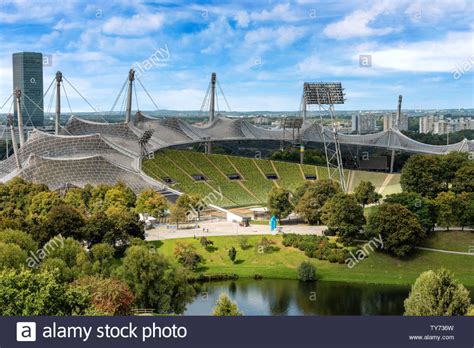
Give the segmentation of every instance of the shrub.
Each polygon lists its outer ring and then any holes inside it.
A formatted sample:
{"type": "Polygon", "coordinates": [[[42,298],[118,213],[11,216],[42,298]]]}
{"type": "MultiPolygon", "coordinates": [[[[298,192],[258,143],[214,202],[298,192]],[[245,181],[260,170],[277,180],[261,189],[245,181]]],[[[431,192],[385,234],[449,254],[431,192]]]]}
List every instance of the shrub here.
{"type": "Polygon", "coordinates": [[[274,252],[274,246],[275,242],[265,237],[263,237],[257,246],[258,252],[265,253],[271,253],[273,250],[274,252]]]}
{"type": "Polygon", "coordinates": [[[239,244],[241,249],[243,250],[247,250],[251,246],[248,240],[248,237],[244,236],[240,236],[242,237],[239,237],[239,244]]]}
{"type": "Polygon", "coordinates": [[[298,279],[305,282],[312,281],[316,280],[316,268],[309,262],[305,261],[300,264],[300,265],[297,270],[298,275],[298,279]]]}
{"type": "Polygon", "coordinates": [[[338,259],[335,253],[334,252],[330,252],[327,258],[330,263],[334,263],[338,262],[338,259]]]}
{"type": "Polygon", "coordinates": [[[174,254],[178,262],[187,268],[192,270],[196,270],[201,262],[203,262],[203,258],[198,254],[193,246],[189,244],[178,242],[174,251],[174,254]]]}
{"type": "Polygon", "coordinates": [[[233,247],[231,247],[228,252],[229,258],[232,262],[235,262],[236,257],[237,253],[236,249],[233,247]]]}

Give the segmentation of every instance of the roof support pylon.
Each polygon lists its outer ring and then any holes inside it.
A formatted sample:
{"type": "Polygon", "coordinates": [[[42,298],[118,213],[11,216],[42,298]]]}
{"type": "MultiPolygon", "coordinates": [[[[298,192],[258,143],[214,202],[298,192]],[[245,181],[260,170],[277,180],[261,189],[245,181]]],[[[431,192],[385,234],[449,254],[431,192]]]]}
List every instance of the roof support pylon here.
{"type": "Polygon", "coordinates": [[[62,72],[58,71],[55,78],[56,80],[56,104],[55,125],[55,135],[59,134],[60,119],[61,111],[61,97],[60,90],[62,79],[62,72]]]}
{"type": "Polygon", "coordinates": [[[132,101],[133,89],[133,82],[135,78],[135,72],[134,68],[129,70],[128,87],[127,104],[126,108],[125,119],[125,123],[129,123],[131,118],[132,101]]]}
{"type": "Polygon", "coordinates": [[[19,139],[20,143],[20,147],[22,147],[23,146],[25,141],[24,136],[23,122],[21,104],[21,90],[17,88],[14,92],[15,97],[16,101],[16,106],[18,123],[19,139]]]}

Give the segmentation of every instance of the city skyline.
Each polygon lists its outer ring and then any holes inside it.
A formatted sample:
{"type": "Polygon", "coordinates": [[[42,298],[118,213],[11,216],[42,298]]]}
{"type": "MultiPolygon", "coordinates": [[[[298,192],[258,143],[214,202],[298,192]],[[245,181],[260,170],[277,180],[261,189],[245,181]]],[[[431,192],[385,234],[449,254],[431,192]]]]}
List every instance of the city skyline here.
{"type": "MultiPolygon", "coordinates": [[[[9,1],[0,6],[0,41],[4,49],[0,59],[0,99],[4,101],[13,90],[11,53],[25,51],[41,52],[50,59],[44,67],[44,84],[46,89],[58,69],[86,96],[97,109],[109,110],[130,68],[135,68],[143,82],[161,109],[180,110],[199,110],[208,84],[211,72],[215,71],[231,107],[235,111],[277,111],[298,109],[304,81],[341,81],[346,93],[346,104],[338,106],[337,110],[395,110],[398,94],[404,95],[403,109],[442,109],[474,107],[472,86],[474,55],[472,44],[472,4],[468,1],[447,2],[401,1],[394,4],[386,1],[373,1],[366,3],[332,1],[312,3],[299,1],[259,4],[245,2],[241,4],[202,2],[192,4],[161,2],[128,4],[122,1],[90,5],[81,2],[34,4],[27,4],[21,1],[9,1]]],[[[79,112],[92,110],[76,95],[70,95],[73,111],[79,112]]],[[[141,110],[155,110],[143,92],[139,97],[141,110]]]]}

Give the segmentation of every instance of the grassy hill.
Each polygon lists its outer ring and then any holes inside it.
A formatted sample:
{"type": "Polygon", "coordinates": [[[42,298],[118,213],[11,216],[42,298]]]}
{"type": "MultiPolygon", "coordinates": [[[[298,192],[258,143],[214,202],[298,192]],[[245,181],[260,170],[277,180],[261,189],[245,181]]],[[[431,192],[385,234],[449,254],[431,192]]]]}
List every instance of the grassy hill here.
{"type": "MultiPolygon", "coordinates": [[[[301,165],[293,163],[224,155],[209,155],[197,152],[166,149],[156,152],[154,159],[144,159],[142,168],[146,174],[160,181],[172,180],[171,186],[183,192],[206,195],[214,191],[221,191],[224,197],[217,205],[228,208],[241,206],[260,205],[266,202],[268,192],[275,186],[286,188],[292,191],[305,182],[305,175],[316,175],[320,180],[328,177],[327,168],[322,166],[301,165]],[[198,175],[204,176],[205,180],[198,181],[192,177],[198,175]],[[237,180],[231,180],[228,175],[237,175],[241,178],[237,180]],[[268,179],[266,175],[276,175],[276,179],[268,179]]],[[[364,171],[344,170],[350,193],[361,180],[369,180],[376,186],[377,190],[384,195],[400,191],[399,175],[364,171]]]]}
{"type": "MultiPolygon", "coordinates": [[[[243,250],[239,245],[240,236],[229,236],[209,237],[214,243],[215,249],[211,252],[204,249],[197,239],[189,238],[150,242],[154,244],[160,252],[174,260],[173,253],[177,242],[191,243],[206,261],[198,272],[210,275],[215,274],[236,274],[243,278],[252,278],[257,274],[267,278],[297,279],[296,269],[302,261],[309,261],[316,266],[318,279],[329,281],[362,282],[384,284],[412,284],[421,273],[431,269],[446,268],[455,273],[455,277],[466,286],[474,286],[474,274],[472,270],[472,256],[451,254],[419,250],[406,259],[400,259],[378,251],[374,252],[351,269],[344,264],[332,263],[328,261],[309,258],[301,251],[292,247],[285,247],[282,243],[282,235],[272,236],[266,235],[267,238],[275,242],[278,250],[268,254],[258,252],[256,246],[262,236],[251,235],[246,237],[250,248],[243,250]],[[233,245],[237,250],[237,262],[233,263],[229,260],[228,251],[233,245]]],[[[426,245],[432,247],[440,247],[446,250],[455,250],[466,251],[466,243],[473,243],[472,232],[451,231],[436,233],[426,241],[426,245]],[[461,242],[455,242],[453,238],[459,238],[461,242]],[[445,244],[448,240],[452,244],[445,244]]]]}

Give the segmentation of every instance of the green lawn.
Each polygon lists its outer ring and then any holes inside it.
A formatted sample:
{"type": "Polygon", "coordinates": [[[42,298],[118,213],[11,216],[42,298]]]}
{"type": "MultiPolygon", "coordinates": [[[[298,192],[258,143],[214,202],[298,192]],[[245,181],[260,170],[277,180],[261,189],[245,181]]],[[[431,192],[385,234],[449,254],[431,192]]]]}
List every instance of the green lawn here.
{"type": "MultiPolygon", "coordinates": [[[[422,246],[431,248],[447,250],[464,252],[468,252],[471,250],[474,254],[474,232],[466,231],[438,231],[433,235],[428,238],[422,246]]],[[[472,256],[474,266],[474,255],[473,258],[472,256]]]]}
{"type": "Polygon", "coordinates": [[[281,244],[282,236],[266,236],[276,242],[279,250],[268,254],[262,254],[257,251],[256,244],[263,236],[247,236],[251,247],[245,251],[240,248],[238,235],[230,237],[209,237],[214,243],[217,250],[208,253],[200,244],[198,240],[191,238],[168,240],[161,242],[154,242],[160,252],[174,259],[173,252],[177,241],[192,243],[206,260],[199,273],[211,274],[226,273],[234,273],[242,277],[253,277],[258,274],[266,278],[296,279],[296,269],[302,261],[309,260],[316,266],[318,278],[327,281],[359,282],[385,284],[412,284],[422,271],[444,267],[454,272],[457,279],[467,286],[474,286],[473,256],[454,255],[425,251],[417,251],[413,256],[406,260],[400,260],[384,253],[374,252],[366,259],[361,261],[351,269],[344,264],[339,264],[307,258],[302,251],[292,248],[286,248],[281,244]],[[227,250],[233,246],[237,249],[237,264],[232,264],[228,257],[227,250]]]}

